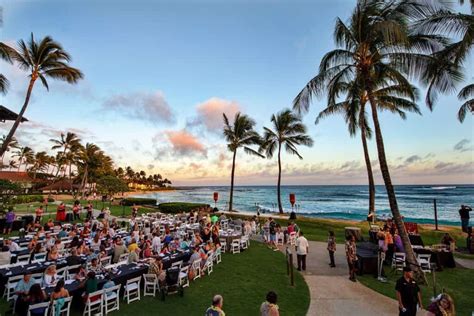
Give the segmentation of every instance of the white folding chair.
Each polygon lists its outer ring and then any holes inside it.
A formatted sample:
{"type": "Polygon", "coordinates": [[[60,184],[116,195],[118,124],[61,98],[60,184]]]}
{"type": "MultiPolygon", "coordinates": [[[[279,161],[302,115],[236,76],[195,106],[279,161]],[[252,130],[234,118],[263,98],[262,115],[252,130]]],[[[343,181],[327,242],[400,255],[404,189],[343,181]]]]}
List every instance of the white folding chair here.
{"type": "Polygon", "coordinates": [[[102,316],[103,314],[103,296],[104,290],[100,290],[89,294],[86,301],[84,310],[83,315],[94,316],[102,316]]]}
{"type": "Polygon", "coordinates": [[[129,254],[127,253],[120,255],[119,258],[118,262],[121,263],[128,262],[128,258],[129,254]]]}
{"type": "Polygon", "coordinates": [[[110,264],[111,264],[112,257],[111,256],[107,256],[102,258],[101,257],[100,262],[102,266],[106,266],[110,264]]]}
{"type": "Polygon", "coordinates": [[[240,253],[240,248],[241,246],[240,239],[234,239],[232,242],[231,246],[231,250],[232,254],[240,253]]]}
{"type": "Polygon", "coordinates": [[[61,278],[65,280],[67,279],[67,276],[68,268],[66,265],[65,267],[58,269],[57,270],[57,275],[61,278]]]}
{"type": "Polygon", "coordinates": [[[69,266],[65,267],[67,268],[67,271],[65,275],[65,280],[74,280],[79,269],[81,265],[79,264],[77,265],[69,266]]]}
{"type": "MultiPolygon", "coordinates": [[[[64,298],[63,297],[64,303],[64,305],[60,308],[59,313],[59,315],[63,316],[69,316],[70,314],[70,309],[72,300],[72,296],[64,298]]],[[[51,307],[52,311],[51,314],[52,316],[56,315],[56,300],[52,302],[51,307]]]]}
{"type": "Polygon", "coordinates": [[[280,232],[276,234],[276,244],[279,245],[284,245],[284,234],[281,232],[280,232]]]}
{"type": "Polygon", "coordinates": [[[221,245],[221,249],[222,253],[225,253],[226,252],[227,244],[226,239],[222,238],[220,239],[219,240],[219,241],[221,245]]]}
{"type": "Polygon", "coordinates": [[[192,263],[192,268],[195,273],[193,280],[194,280],[201,277],[201,271],[202,273],[201,267],[201,263],[202,259],[200,258],[196,260],[192,263]]]}
{"type": "Polygon", "coordinates": [[[155,297],[158,284],[158,279],[156,274],[145,274],[143,275],[144,285],[144,289],[143,296],[151,296],[155,297]]]}
{"type": "Polygon", "coordinates": [[[417,256],[417,260],[423,272],[427,273],[431,273],[431,261],[430,263],[431,258],[431,254],[418,254],[417,256]]]}
{"type": "Polygon", "coordinates": [[[124,289],[124,299],[128,300],[127,301],[127,304],[136,300],[140,300],[140,287],[141,277],[135,277],[137,278],[130,279],[128,280],[124,289]]]}
{"type": "Polygon", "coordinates": [[[183,287],[189,287],[189,279],[188,275],[189,271],[189,265],[180,268],[179,279],[179,285],[183,287]]]}
{"type": "Polygon", "coordinates": [[[110,312],[116,310],[118,311],[120,306],[120,296],[120,292],[121,284],[109,288],[108,289],[104,289],[103,302],[105,314],[106,315],[110,312]]]}
{"type": "Polygon", "coordinates": [[[43,302],[45,303],[41,303],[30,305],[28,308],[27,316],[31,316],[33,311],[35,315],[39,315],[39,311],[37,311],[43,309],[43,316],[48,316],[49,306],[50,306],[50,302],[43,302]]]}
{"type": "Polygon", "coordinates": [[[28,263],[30,259],[31,254],[23,254],[25,255],[21,255],[17,256],[17,263],[28,263]]]}
{"type": "Polygon", "coordinates": [[[209,252],[208,256],[205,263],[203,267],[202,266],[203,271],[207,272],[208,275],[213,272],[213,258],[214,254],[213,252],[209,252]]]}
{"type": "Polygon", "coordinates": [[[179,261],[172,263],[171,267],[178,267],[180,270],[183,262],[182,260],[180,261],[179,261]]]}
{"type": "Polygon", "coordinates": [[[403,269],[406,265],[405,260],[406,262],[406,254],[402,252],[396,252],[393,254],[392,263],[392,268],[396,269],[394,270],[402,271],[403,269]]]}
{"type": "Polygon", "coordinates": [[[43,273],[34,273],[36,274],[32,274],[31,277],[35,282],[35,283],[40,284],[42,283],[43,275],[43,273]]]}
{"type": "Polygon", "coordinates": [[[245,236],[242,236],[240,240],[240,244],[242,249],[247,249],[248,247],[248,240],[249,240],[247,236],[243,235],[245,236]]]}
{"type": "Polygon", "coordinates": [[[287,241],[291,244],[289,245],[296,245],[296,232],[291,232],[289,235],[289,240],[287,241]]]}
{"type": "Polygon", "coordinates": [[[7,302],[16,298],[15,291],[15,289],[19,281],[23,279],[23,275],[17,275],[19,276],[15,276],[9,277],[6,286],[6,291],[5,289],[6,297],[7,302]]]}
{"type": "Polygon", "coordinates": [[[214,254],[214,261],[217,265],[218,264],[220,263],[222,259],[222,254],[221,256],[222,250],[222,245],[221,247],[217,247],[217,248],[214,254]]]}

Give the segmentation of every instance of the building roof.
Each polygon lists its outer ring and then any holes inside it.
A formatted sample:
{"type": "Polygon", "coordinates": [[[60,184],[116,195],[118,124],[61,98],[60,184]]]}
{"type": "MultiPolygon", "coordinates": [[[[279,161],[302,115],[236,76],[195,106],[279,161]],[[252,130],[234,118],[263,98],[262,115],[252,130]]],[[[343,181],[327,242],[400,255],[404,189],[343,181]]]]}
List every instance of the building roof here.
{"type": "MultiPolygon", "coordinates": [[[[16,113],[1,105],[0,106],[0,121],[3,122],[7,121],[7,120],[11,121],[15,121],[17,119],[18,115],[16,113]]],[[[29,120],[24,117],[23,117],[21,121],[21,122],[25,122],[29,120]]]]}
{"type": "Polygon", "coordinates": [[[44,187],[39,189],[41,191],[61,191],[75,189],[79,189],[80,185],[79,184],[75,184],[68,180],[64,179],[55,182],[44,187]]]}
{"type": "Polygon", "coordinates": [[[12,182],[34,182],[35,180],[29,176],[30,175],[26,172],[10,171],[0,171],[0,179],[3,180],[8,180],[12,182]]]}

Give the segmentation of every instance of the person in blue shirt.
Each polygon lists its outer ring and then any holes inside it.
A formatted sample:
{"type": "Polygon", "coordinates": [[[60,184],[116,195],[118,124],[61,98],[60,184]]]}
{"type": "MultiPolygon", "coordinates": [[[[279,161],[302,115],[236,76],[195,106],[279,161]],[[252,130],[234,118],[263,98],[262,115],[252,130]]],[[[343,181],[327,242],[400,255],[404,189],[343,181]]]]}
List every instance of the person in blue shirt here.
{"type": "MultiPolygon", "coordinates": [[[[105,278],[106,282],[103,286],[103,290],[114,287],[115,285],[114,281],[112,281],[110,275],[108,274],[106,274],[105,278]]],[[[109,297],[113,295],[113,292],[108,292],[107,295],[107,297],[109,297]]]]}

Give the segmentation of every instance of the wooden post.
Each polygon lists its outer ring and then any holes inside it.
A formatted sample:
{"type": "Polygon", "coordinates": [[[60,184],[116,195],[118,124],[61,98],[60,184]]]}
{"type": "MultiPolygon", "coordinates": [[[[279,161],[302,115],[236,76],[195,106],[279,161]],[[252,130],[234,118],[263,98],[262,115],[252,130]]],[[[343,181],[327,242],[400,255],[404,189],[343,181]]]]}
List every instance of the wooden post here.
{"type": "Polygon", "coordinates": [[[294,286],[294,282],[293,263],[293,255],[291,251],[287,246],[286,250],[287,258],[287,271],[290,277],[290,285],[293,286],[294,286]]]}
{"type": "Polygon", "coordinates": [[[289,250],[287,246],[286,248],[286,252],[285,250],[286,257],[287,271],[287,275],[291,274],[290,273],[290,269],[289,256],[289,250]]]}
{"type": "Polygon", "coordinates": [[[438,223],[437,208],[437,203],[435,198],[434,201],[434,209],[435,225],[435,230],[438,231],[438,223]]]}

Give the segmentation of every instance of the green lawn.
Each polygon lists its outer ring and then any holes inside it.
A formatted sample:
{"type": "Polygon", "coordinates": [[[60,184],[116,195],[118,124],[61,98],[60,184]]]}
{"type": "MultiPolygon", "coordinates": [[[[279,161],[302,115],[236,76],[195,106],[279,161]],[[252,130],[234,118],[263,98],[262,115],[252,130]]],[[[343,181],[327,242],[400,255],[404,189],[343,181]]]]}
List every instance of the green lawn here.
{"type": "MultiPolygon", "coordinates": [[[[443,290],[454,299],[457,315],[462,316],[470,316],[474,310],[474,271],[468,269],[457,268],[453,269],[445,269],[441,272],[436,272],[437,295],[443,290]]],[[[389,277],[387,283],[381,283],[373,275],[367,275],[359,276],[358,279],[361,283],[382,294],[396,299],[395,284],[397,280],[401,275],[400,271],[396,274],[387,273],[389,277]]],[[[433,296],[433,276],[429,273],[427,274],[428,286],[421,286],[423,302],[425,308],[430,304],[430,300],[433,296]]]]}
{"type": "MultiPolygon", "coordinates": [[[[309,290],[301,275],[295,271],[295,286],[291,288],[286,272],[285,258],[282,253],[269,250],[265,245],[257,242],[252,242],[251,247],[240,254],[223,254],[223,259],[221,263],[214,267],[214,272],[210,275],[192,282],[189,288],[185,289],[184,298],[177,295],[169,295],[164,303],[157,298],[143,298],[138,302],[134,302],[129,305],[121,301],[120,313],[116,312],[111,314],[130,315],[183,315],[189,316],[194,315],[202,315],[209,305],[213,295],[220,294],[224,296],[224,310],[227,315],[260,315],[259,306],[265,299],[266,293],[270,290],[277,292],[281,315],[289,316],[301,316],[306,315],[310,300],[309,290]]],[[[7,307],[3,299],[0,308],[0,314],[3,315],[7,307]]],[[[73,310],[71,315],[82,315],[81,311],[73,310]]]]}

